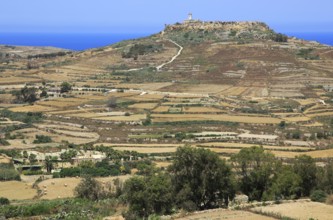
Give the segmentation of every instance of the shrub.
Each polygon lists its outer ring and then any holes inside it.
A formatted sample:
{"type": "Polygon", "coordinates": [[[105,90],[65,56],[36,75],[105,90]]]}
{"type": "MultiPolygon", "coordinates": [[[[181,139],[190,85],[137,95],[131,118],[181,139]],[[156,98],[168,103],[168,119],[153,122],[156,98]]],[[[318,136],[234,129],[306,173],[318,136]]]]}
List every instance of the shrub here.
{"type": "Polygon", "coordinates": [[[35,144],[45,143],[49,143],[53,141],[52,140],[51,137],[43,135],[36,135],[35,137],[37,138],[32,142],[35,144]]]}
{"type": "Polygon", "coordinates": [[[324,191],[320,190],[315,190],[311,193],[310,197],[311,201],[320,202],[325,202],[327,197],[327,195],[324,191]]]}
{"type": "Polygon", "coordinates": [[[94,201],[101,199],[101,196],[102,198],[104,194],[102,186],[99,182],[90,176],[87,176],[83,178],[79,184],[75,189],[75,193],[77,197],[87,199],[94,201]]]}
{"type": "Polygon", "coordinates": [[[9,199],[8,199],[4,197],[0,197],[0,205],[9,205],[10,203],[9,199]]]}
{"type": "Polygon", "coordinates": [[[12,164],[0,164],[0,181],[18,180],[20,180],[20,176],[18,172],[15,169],[12,164]]]}
{"type": "Polygon", "coordinates": [[[10,144],[8,141],[2,138],[0,138],[0,145],[7,146],[11,145],[10,144]]]}

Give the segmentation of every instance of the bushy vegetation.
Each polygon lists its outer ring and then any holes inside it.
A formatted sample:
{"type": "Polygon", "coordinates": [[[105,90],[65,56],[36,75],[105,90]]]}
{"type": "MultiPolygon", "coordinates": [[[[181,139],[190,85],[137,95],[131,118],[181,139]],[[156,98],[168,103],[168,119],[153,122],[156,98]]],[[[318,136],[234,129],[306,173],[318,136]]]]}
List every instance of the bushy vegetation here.
{"type": "Polygon", "coordinates": [[[67,82],[63,82],[60,87],[60,91],[61,93],[65,93],[69,92],[72,88],[72,85],[71,84],[67,82]]]}
{"type": "Polygon", "coordinates": [[[47,58],[52,58],[60,56],[64,56],[73,53],[69,51],[63,52],[65,51],[60,51],[58,52],[50,53],[40,54],[32,55],[28,55],[28,57],[26,58],[31,59],[42,58],[49,59],[47,58]]]}
{"type": "Polygon", "coordinates": [[[278,34],[274,34],[272,37],[272,41],[273,40],[277,42],[287,42],[288,40],[288,36],[285,35],[280,33],[276,33],[278,34]]]}
{"type": "Polygon", "coordinates": [[[104,196],[103,193],[102,185],[96,180],[91,177],[92,176],[88,175],[87,176],[86,175],[75,189],[75,193],[77,197],[85,199],[90,199],[88,200],[96,201],[100,199],[104,196]]]}
{"type": "Polygon", "coordinates": [[[5,109],[0,111],[0,117],[3,117],[8,118],[13,121],[20,121],[29,124],[30,124],[43,121],[43,114],[39,112],[13,112],[9,110],[5,109]]]}
{"type": "Polygon", "coordinates": [[[38,89],[34,87],[29,87],[25,86],[25,87],[18,91],[14,91],[12,92],[15,97],[16,95],[15,103],[32,103],[38,100],[37,93],[38,89]]]}
{"type": "Polygon", "coordinates": [[[4,197],[0,197],[0,206],[7,205],[11,204],[10,203],[9,199],[8,199],[4,197]]]}
{"type": "Polygon", "coordinates": [[[0,163],[0,181],[20,180],[20,174],[17,172],[12,164],[8,164],[0,163]]]}
{"type": "Polygon", "coordinates": [[[39,201],[33,204],[25,204],[18,206],[12,205],[0,206],[0,213],[6,218],[21,218],[33,216],[47,216],[47,219],[80,219],[84,220],[93,219],[99,219],[106,216],[109,216],[115,213],[115,207],[117,204],[115,200],[105,200],[98,202],[93,201],[84,199],[67,199],[65,200],[39,201]]]}
{"type": "MultiPolygon", "coordinates": [[[[149,160],[137,160],[141,155],[135,152],[122,152],[103,146],[96,146],[95,150],[104,151],[108,158],[95,164],[89,161],[83,162],[76,168],[63,168],[59,177],[70,176],[80,176],[85,177],[75,190],[77,197],[86,200],[74,200],[80,202],[85,201],[83,205],[89,204],[93,201],[99,204],[112,198],[127,204],[130,209],[123,215],[128,219],[140,219],[155,215],[171,214],[176,210],[180,209],[189,211],[228,206],[230,200],[232,200],[236,192],[246,194],[250,200],[264,201],[269,200],[294,199],[304,196],[310,196],[313,201],[325,201],[327,193],[332,193],[333,187],[333,161],[329,161],[325,167],[317,167],[314,160],[310,157],[303,155],[297,157],[287,165],[283,163],[261,147],[243,148],[239,153],[232,156],[230,164],[220,158],[216,153],[200,148],[184,147],[178,148],[174,155],[173,162],[168,169],[159,169],[149,160]],[[118,184],[114,191],[96,181],[93,177],[116,175],[129,173],[132,168],[137,168],[137,175],[129,179],[123,184],[118,184]]],[[[20,209],[13,206],[7,206],[1,210],[9,216],[25,216],[51,214],[56,214],[49,209],[49,204],[37,204],[20,209]]],[[[54,205],[56,210],[63,209],[69,204],[54,205]]],[[[101,212],[100,207],[90,213],[101,212]]]]}
{"type": "Polygon", "coordinates": [[[2,138],[0,138],[0,145],[5,146],[9,146],[10,144],[8,141],[2,138]]]}
{"type": "Polygon", "coordinates": [[[120,162],[118,162],[114,163],[107,159],[100,162],[96,162],[98,163],[94,164],[91,162],[82,162],[78,167],[68,168],[64,168],[59,172],[60,177],[68,177],[85,176],[87,175],[95,177],[99,176],[103,177],[110,176],[117,176],[122,174],[126,174],[130,173],[130,171],[129,167],[125,165],[121,165],[120,162]]]}
{"type": "Polygon", "coordinates": [[[44,135],[36,135],[35,138],[36,138],[33,142],[34,144],[47,143],[51,143],[52,141],[51,137],[44,135]]]}
{"type": "Polygon", "coordinates": [[[135,44],[132,46],[127,50],[123,51],[122,56],[124,58],[132,58],[135,60],[137,60],[139,55],[144,55],[149,53],[161,51],[162,49],[162,45],[144,44],[135,44]]]}
{"type": "Polygon", "coordinates": [[[318,54],[314,54],[314,50],[311,48],[307,49],[300,49],[297,54],[299,56],[305,59],[306,60],[316,60],[320,59],[319,55],[318,54]]]}
{"type": "Polygon", "coordinates": [[[176,204],[187,210],[206,209],[223,206],[228,206],[229,200],[233,198],[235,193],[232,174],[230,166],[226,164],[226,161],[219,158],[218,155],[209,150],[201,149],[197,149],[189,147],[184,147],[177,150],[174,161],[170,169],[175,196],[176,204]]]}
{"type": "Polygon", "coordinates": [[[125,214],[126,219],[136,219],[139,217],[147,217],[153,213],[160,215],[166,214],[170,214],[172,210],[173,206],[174,199],[172,193],[172,188],[170,176],[166,174],[160,173],[155,174],[157,175],[152,175],[145,177],[134,177],[125,182],[124,191],[124,197],[125,201],[129,204],[129,211],[125,214]]]}
{"type": "Polygon", "coordinates": [[[311,201],[320,202],[325,202],[327,197],[327,194],[322,190],[315,190],[311,193],[310,197],[311,201]]]}

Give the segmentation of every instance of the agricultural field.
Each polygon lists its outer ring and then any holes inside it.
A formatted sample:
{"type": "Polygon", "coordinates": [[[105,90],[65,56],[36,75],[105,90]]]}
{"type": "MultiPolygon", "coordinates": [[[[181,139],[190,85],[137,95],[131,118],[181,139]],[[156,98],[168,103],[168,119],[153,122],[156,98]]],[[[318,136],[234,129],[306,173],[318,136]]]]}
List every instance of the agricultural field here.
{"type": "Polygon", "coordinates": [[[260,215],[245,211],[238,211],[223,209],[218,209],[216,210],[204,211],[191,214],[188,215],[183,217],[176,218],[174,219],[181,220],[190,220],[209,219],[213,219],[220,220],[218,219],[237,220],[241,220],[245,219],[252,220],[274,220],[275,218],[268,217],[261,215],[260,215]]]}
{"type": "MultiPolygon", "coordinates": [[[[39,183],[38,186],[42,191],[42,195],[39,199],[45,199],[49,200],[61,198],[66,198],[73,197],[75,196],[74,191],[75,187],[80,183],[81,179],[82,178],[58,178],[56,179],[51,179],[45,180],[39,183]]],[[[97,178],[97,179],[103,186],[104,187],[114,187],[113,182],[113,180],[118,179],[123,182],[127,179],[131,177],[129,176],[119,176],[115,177],[105,177],[97,178]]]]}
{"type": "Polygon", "coordinates": [[[239,123],[258,124],[278,124],[282,121],[280,119],[268,117],[245,116],[229,115],[224,115],[220,114],[216,115],[204,114],[186,114],[182,115],[178,114],[152,114],[152,116],[153,122],[157,123],[166,122],[171,122],[192,121],[216,121],[235,122],[239,123]]]}
{"type": "Polygon", "coordinates": [[[254,208],[251,210],[261,213],[275,214],[281,216],[298,219],[303,220],[313,219],[324,220],[328,220],[332,219],[333,213],[333,209],[331,205],[327,205],[322,203],[306,201],[294,201],[296,202],[287,203],[276,205],[270,205],[262,207],[254,208]]]}
{"type": "Polygon", "coordinates": [[[3,197],[5,197],[11,200],[30,200],[37,196],[37,190],[32,188],[32,186],[33,185],[18,181],[7,181],[5,182],[0,182],[0,195],[3,197]]]}

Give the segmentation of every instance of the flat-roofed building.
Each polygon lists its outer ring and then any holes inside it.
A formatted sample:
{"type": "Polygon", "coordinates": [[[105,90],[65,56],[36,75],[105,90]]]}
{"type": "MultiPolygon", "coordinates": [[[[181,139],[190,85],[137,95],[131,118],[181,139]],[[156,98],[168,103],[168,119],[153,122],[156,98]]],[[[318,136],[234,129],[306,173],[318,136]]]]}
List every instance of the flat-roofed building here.
{"type": "Polygon", "coordinates": [[[265,135],[255,134],[246,133],[238,135],[238,137],[240,140],[249,142],[254,143],[268,143],[272,144],[277,142],[278,140],[278,136],[276,135],[265,135]]]}

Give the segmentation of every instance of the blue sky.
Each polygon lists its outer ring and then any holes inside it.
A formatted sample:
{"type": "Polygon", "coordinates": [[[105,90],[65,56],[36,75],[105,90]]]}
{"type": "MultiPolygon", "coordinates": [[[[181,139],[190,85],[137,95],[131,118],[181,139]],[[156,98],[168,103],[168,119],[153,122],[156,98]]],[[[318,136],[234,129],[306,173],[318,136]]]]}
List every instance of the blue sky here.
{"type": "Polygon", "coordinates": [[[248,20],[255,21],[263,21],[279,32],[333,32],[333,15],[332,17],[333,4],[333,0],[279,0],[275,1],[265,0],[156,0],[0,0],[0,32],[90,32],[123,33],[153,33],[161,30],[165,24],[170,24],[184,20],[187,16],[188,12],[192,12],[195,19],[205,20],[240,21],[248,20]]]}

